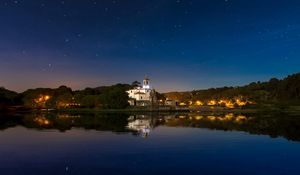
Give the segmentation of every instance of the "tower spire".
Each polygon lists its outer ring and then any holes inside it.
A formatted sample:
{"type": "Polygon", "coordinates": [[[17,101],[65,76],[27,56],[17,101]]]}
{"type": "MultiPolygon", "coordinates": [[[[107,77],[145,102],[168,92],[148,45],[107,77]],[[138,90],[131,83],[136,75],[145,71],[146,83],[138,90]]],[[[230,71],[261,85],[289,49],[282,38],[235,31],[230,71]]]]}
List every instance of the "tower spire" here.
{"type": "Polygon", "coordinates": [[[149,80],[147,73],[146,75],[145,73],[144,80],[149,80]]]}
{"type": "Polygon", "coordinates": [[[150,80],[146,74],[145,77],[143,81],[143,88],[146,89],[150,89],[150,80]]]}

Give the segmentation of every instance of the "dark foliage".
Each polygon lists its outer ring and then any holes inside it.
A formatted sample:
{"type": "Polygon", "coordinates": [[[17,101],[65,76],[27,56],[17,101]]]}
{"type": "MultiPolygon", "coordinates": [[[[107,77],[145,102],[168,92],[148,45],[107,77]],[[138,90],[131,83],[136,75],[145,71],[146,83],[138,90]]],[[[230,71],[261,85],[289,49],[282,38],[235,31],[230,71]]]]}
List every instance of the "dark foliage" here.
{"type": "Polygon", "coordinates": [[[18,93],[8,90],[2,87],[0,87],[0,110],[2,110],[8,106],[12,105],[16,105],[21,103],[19,98],[18,97],[18,93]]]}
{"type": "MultiPolygon", "coordinates": [[[[70,87],[62,86],[56,89],[44,88],[31,89],[19,94],[0,87],[0,110],[8,107],[9,106],[23,105],[28,108],[37,108],[41,107],[56,108],[66,107],[65,104],[77,103],[86,108],[99,108],[120,109],[128,106],[127,99],[128,101],[128,96],[125,91],[140,83],[136,82],[135,81],[132,85],[126,84],[118,84],[110,86],[105,86],[94,88],[87,88],[83,90],[72,91],[70,87]],[[34,99],[38,99],[42,95],[51,97],[47,102],[36,104],[34,99]]],[[[162,94],[157,94],[158,100],[164,100],[165,97],[176,100],[183,101],[206,100],[227,98],[230,99],[242,96],[249,100],[257,102],[257,104],[272,104],[279,105],[279,107],[283,107],[287,105],[298,105],[300,102],[300,73],[289,76],[281,80],[274,78],[271,79],[267,82],[254,82],[245,86],[237,87],[231,87],[213,88],[205,90],[196,90],[189,92],[173,92],[162,94]]]]}
{"type": "Polygon", "coordinates": [[[268,82],[254,82],[249,84],[245,86],[237,87],[231,87],[213,88],[205,90],[196,90],[189,92],[175,92],[165,93],[164,95],[169,98],[181,101],[197,100],[201,99],[202,100],[206,100],[226,98],[231,99],[235,97],[243,96],[250,100],[255,101],[259,103],[290,103],[288,104],[294,103],[299,104],[300,100],[300,73],[294,74],[287,77],[282,80],[279,80],[275,78],[270,79],[268,82]]]}

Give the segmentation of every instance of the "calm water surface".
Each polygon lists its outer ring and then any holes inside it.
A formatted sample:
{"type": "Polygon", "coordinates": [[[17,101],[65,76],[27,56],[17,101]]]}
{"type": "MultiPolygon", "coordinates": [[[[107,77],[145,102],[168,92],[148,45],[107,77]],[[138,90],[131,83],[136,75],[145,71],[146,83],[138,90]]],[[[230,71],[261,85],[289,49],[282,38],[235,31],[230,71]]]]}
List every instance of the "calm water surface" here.
{"type": "Polygon", "coordinates": [[[49,113],[45,114],[0,115],[0,171],[1,175],[36,174],[125,174],[237,174],[270,174],[274,175],[279,174],[300,175],[300,117],[296,116],[253,115],[237,115],[229,114],[217,115],[183,114],[169,115],[165,114],[139,115],[113,114],[65,114],[49,113]]]}

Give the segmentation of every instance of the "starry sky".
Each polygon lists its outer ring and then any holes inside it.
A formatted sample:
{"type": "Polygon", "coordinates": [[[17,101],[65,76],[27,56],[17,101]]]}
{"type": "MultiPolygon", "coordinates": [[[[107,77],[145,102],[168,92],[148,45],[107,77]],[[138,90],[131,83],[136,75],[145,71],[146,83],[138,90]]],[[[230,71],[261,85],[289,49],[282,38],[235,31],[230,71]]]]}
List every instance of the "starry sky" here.
{"type": "Polygon", "coordinates": [[[149,75],[153,87],[161,92],[172,91],[180,91],[215,87],[243,85],[255,81],[264,81],[273,77],[282,78],[290,74],[299,72],[300,64],[300,1],[294,0],[126,0],[1,0],[0,5],[0,86],[20,92],[28,88],[45,87],[57,87],[61,85],[66,85],[76,89],[121,83],[130,83],[136,80],[141,81],[145,75],[149,75]]]}

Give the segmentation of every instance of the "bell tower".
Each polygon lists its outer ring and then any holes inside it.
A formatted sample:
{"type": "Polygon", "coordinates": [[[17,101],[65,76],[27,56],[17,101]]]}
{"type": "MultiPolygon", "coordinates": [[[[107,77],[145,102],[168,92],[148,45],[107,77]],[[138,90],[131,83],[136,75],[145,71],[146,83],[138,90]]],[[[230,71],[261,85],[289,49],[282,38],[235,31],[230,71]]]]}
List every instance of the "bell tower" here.
{"type": "Polygon", "coordinates": [[[150,80],[146,75],[143,81],[143,88],[146,89],[150,89],[150,80]]]}

